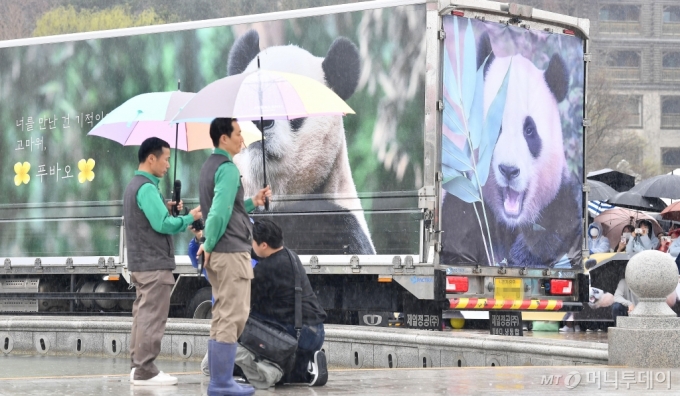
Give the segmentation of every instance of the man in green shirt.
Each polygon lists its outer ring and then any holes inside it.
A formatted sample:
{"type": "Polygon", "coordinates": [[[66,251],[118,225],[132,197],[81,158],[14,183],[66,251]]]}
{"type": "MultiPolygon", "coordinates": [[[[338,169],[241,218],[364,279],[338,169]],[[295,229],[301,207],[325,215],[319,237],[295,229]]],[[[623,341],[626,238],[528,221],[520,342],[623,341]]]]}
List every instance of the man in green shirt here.
{"type": "Polygon", "coordinates": [[[264,205],[265,197],[272,196],[269,187],[260,190],[255,197],[244,200],[244,191],[239,170],[233,162],[233,157],[240,152],[243,142],[241,131],[236,119],[226,118],[216,118],[210,125],[210,134],[215,150],[202,167],[199,182],[199,196],[205,222],[204,236],[205,241],[198,251],[198,256],[204,253],[204,264],[212,289],[214,300],[208,353],[209,367],[211,380],[208,389],[208,395],[251,395],[255,390],[250,386],[242,386],[233,381],[233,371],[238,338],[243,331],[250,309],[250,280],[254,277],[249,254],[252,248],[252,224],[248,216],[256,207],[264,205]]]}
{"type": "Polygon", "coordinates": [[[128,269],[131,273],[131,282],[135,285],[137,297],[132,309],[133,319],[130,342],[131,369],[130,380],[134,385],[177,385],[177,379],[159,371],[153,362],[159,353],[169,311],[171,290],[174,284],[174,278],[172,272],[175,268],[174,245],[171,235],[185,230],[189,224],[202,217],[200,207],[195,208],[187,215],[180,217],[171,217],[170,210],[176,204],[181,210],[182,202],[170,202],[166,204],[158,187],[159,182],[169,168],[170,148],[168,143],[158,138],[149,138],[142,143],[138,152],[139,167],[126,189],[123,196],[125,237],[126,238],[128,269]]]}

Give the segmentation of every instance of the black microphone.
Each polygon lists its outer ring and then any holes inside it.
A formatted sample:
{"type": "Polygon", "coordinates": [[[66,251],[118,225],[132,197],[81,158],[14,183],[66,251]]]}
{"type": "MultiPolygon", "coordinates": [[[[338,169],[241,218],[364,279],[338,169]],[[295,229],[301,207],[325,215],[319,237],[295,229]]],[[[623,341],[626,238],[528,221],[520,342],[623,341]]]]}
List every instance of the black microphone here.
{"type": "Polygon", "coordinates": [[[179,180],[175,180],[174,184],[174,188],[173,201],[175,202],[175,206],[172,209],[173,216],[177,217],[180,213],[179,209],[178,208],[180,200],[181,186],[181,181],[179,180]]]}
{"type": "MultiPolygon", "coordinates": [[[[199,256],[198,260],[197,271],[199,276],[202,274],[204,265],[205,265],[205,254],[203,253],[199,256]]],[[[205,241],[205,237],[203,237],[198,241],[201,246],[205,241]]]]}

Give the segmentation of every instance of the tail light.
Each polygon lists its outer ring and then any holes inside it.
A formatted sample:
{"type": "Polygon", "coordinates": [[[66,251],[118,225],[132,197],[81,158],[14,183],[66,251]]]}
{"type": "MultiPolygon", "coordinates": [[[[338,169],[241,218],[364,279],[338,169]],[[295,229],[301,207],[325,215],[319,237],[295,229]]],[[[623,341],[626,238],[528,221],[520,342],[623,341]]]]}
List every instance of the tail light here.
{"type": "Polygon", "coordinates": [[[446,292],[454,292],[458,293],[467,292],[469,287],[468,278],[460,276],[446,276],[446,292]]]}
{"type": "Polygon", "coordinates": [[[573,280],[557,279],[550,279],[550,288],[549,292],[553,295],[571,295],[573,292],[573,280]]]}

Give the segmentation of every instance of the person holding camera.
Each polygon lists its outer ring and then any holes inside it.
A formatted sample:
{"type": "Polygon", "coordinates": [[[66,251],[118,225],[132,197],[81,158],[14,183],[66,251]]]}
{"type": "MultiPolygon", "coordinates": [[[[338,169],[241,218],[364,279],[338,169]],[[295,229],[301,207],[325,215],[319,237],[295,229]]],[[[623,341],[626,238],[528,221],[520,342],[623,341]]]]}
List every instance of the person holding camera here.
{"type": "Polygon", "coordinates": [[[635,229],[632,225],[625,225],[622,230],[621,238],[620,241],[615,250],[615,252],[625,252],[629,240],[632,236],[632,234],[635,229]]]}
{"type": "MultiPolygon", "coordinates": [[[[295,361],[290,372],[285,373],[281,382],[286,383],[303,383],[313,386],[323,386],[327,382],[328,376],[326,357],[321,349],[325,336],[323,323],[327,316],[320,304],[297,254],[284,247],[283,233],[280,227],[270,220],[262,219],[254,222],[252,249],[260,259],[254,270],[254,277],[251,283],[251,316],[266,322],[275,322],[283,328],[293,337],[297,337],[294,320],[295,314],[295,265],[300,276],[302,326],[300,330],[295,361]]],[[[263,388],[271,386],[275,383],[262,384],[270,375],[262,375],[262,369],[255,364],[242,346],[237,354],[237,363],[251,382],[263,388]]]]}
{"type": "Polygon", "coordinates": [[[653,235],[651,222],[647,220],[639,220],[638,227],[633,232],[627,244],[626,249],[627,253],[637,253],[646,250],[656,249],[659,244],[657,237],[653,235]]]}
{"type": "Polygon", "coordinates": [[[135,385],[177,385],[177,379],[159,371],[154,362],[161,349],[161,342],[169,313],[170,297],[175,280],[172,272],[175,268],[174,245],[171,235],[184,231],[189,224],[201,217],[200,207],[194,208],[189,214],[179,217],[170,216],[175,204],[180,211],[183,202],[165,202],[157,186],[169,168],[170,145],[162,139],[151,137],[142,142],[138,152],[139,167],[134,176],[125,189],[123,200],[125,239],[127,250],[128,269],[131,273],[130,280],[135,287],[137,296],[132,309],[133,319],[130,340],[131,371],[129,380],[135,385]]]}
{"type": "Polygon", "coordinates": [[[236,119],[228,118],[216,118],[211,123],[209,133],[215,149],[205,162],[200,172],[199,187],[199,197],[205,225],[204,233],[205,241],[200,247],[197,256],[204,255],[204,265],[212,288],[213,302],[211,329],[208,348],[210,379],[208,396],[225,394],[248,395],[254,393],[253,387],[240,385],[234,381],[233,371],[238,339],[242,333],[250,311],[250,281],[253,277],[251,258],[252,225],[247,214],[259,206],[263,206],[267,197],[272,196],[269,187],[260,190],[256,196],[246,200],[239,170],[233,162],[233,157],[240,152],[243,142],[240,128],[236,119]]]}
{"type": "Polygon", "coordinates": [[[659,244],[656,250],[658,250],[665,253],[669,252],[670,247],[672,242],[670,237],[667,233],[663,232],[659,232],[657,235],[657,239],[659,240],[659,244]]]}

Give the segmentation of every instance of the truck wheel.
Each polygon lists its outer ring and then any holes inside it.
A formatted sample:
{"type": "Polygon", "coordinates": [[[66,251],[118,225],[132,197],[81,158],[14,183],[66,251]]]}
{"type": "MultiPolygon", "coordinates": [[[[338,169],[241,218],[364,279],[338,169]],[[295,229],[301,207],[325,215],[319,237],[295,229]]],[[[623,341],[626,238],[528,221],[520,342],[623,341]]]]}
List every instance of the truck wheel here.
{"type": "Polygon", "coordinates": [[[205,287],[198,290],[188,304],[186,310],[186,317],[197,319],[212,319],[212,287],[205,287]]]}

